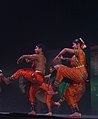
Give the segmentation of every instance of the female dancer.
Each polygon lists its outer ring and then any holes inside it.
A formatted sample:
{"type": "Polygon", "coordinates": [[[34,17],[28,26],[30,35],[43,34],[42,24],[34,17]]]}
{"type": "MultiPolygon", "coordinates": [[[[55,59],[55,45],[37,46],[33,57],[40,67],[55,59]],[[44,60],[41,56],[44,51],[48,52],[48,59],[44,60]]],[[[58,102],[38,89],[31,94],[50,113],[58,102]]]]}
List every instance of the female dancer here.
{"type": "MultiPolygon", "coordinates": [[[[73,44],[72,48],[65,48],[53,59],[53,63],[57,61],[63,54],[68,53],[73,54],[73,57],[71,58],[66,58],[66,60],[70,61],[70,62],[72,66],[72,67],[73,68],[69,67],[63,65],[58,68],[56,76],[55,83],[54,81],[55,89],[56,89],[62,81],[64,77],[65,78],[66,78],[73,81],[72,82],[70,85],[69,85],[64,94],[64,96],[72,110],[72,115],[69,115],[73,117],[74,116],[81,116],[81,113],[79,111],[78,102],[84,93],[85,92],[86,84],[88,76],[88,74],[86,68],[86,59],[85,54],[83,50],[83,49],[87,47],[86,46],[84,42],[81,38],[80,38],[73,40],[73,44]]],[[[67,80],[65,79],[64,79],[65,80],[67,80]]]]}

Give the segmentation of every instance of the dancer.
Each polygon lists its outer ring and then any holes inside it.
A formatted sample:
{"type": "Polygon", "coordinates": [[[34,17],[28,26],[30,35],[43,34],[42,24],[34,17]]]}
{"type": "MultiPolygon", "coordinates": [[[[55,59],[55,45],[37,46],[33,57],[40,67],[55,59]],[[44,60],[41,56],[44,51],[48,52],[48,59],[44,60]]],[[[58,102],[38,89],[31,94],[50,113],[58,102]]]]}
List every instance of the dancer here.
{"type": "Polygon", "coordinates": [[[2,82],[7,85],[9,84],[9,82],[5,77],[3,74],[2,70],[0,70],[0,94],[2,91],[2,85],[1,84],[2,82]]]}
{"type": "Polygon", "coordinates": [[[53,92],[53,88],[52,84],[54,81],[54,73],[56,72],[54,72],[56,68],[57,67],[50,66],[50,74],[44,76],[45,79],[48,79],[47,85],[46,83],[43,83],[41,86],[42,89],[46,91],[45,96],[46,94],[46,104],[48,108],[48,113],[44,115],[48,115],[51,116],[52,114],[52,99],[53,95],[57,95],[59,93],[57,92],[52,93],[51,95],[51,90],[53,92]],[[53,77],[52,75],[53,73],[53,77]]]}
{"type": "Polygon", "coordinates": [[[73,81],[68,87],[64,93],[64,96],[65,98],[72,110],[72,115],[69,116],[74,117],[80,117],[81,115],[81,113],[79,111],[78,102],[84,93],[85,92],[86,84],[88,76],[88,74],[86,68],[86,59],[85,54],[83,50],[83,49],[87,47],[86,46],[84,42],[81,38],[80,38],[73,40],[73,44],[72,48],[74,49],[69,48],[65,48],[53,59],[53,63],[57,61],[63,54],[68,53],[73,54],[73,57],[71,58],[65,58],[70,61],[72,66],[73,66],[72,68],[65,66],[63,66],[63,65],[58,68],[55,81],[54,83],[55,87],[55,88],[54,92],[60,84],[62,82],[63,78],[68,78],[68,79],[73,81]]]}
{"type": "Polygon", "coordinates": [[[7,78],[9,82],[10,82],[17,79],[21,77],[23,77],[29,81],[31,82],[30,85],[29,93],[29,97],[31,104],[32,108],[31,106],[31,112],[27,114],[31,114],[34,115],[36,114],[35,105],[36,100],[35,96],[36,92],[37,92],[44,81],[45,67],[46,61],[46,57],[44,55],[44,45],[42,44],[38,44],[37,46],[36,44],[35,50],[35,54],[27,55],[23,55],[18,59],[17,64],[23,63],[22,62],[24,59],[27,62],[32,62],[33,66],[33,68],[25,68],[17,70],[12,76],[7,78]]]}
{"type": "Polygon", "coordinates": [[[52,103],[54,103],[53,100],[53,96],[55,95],[60,98],[61,97],[62,98],[63,97],[63,93],[64,93],[69,84],[70,83],[65,82],[67,83],[63,82],[60,84],[57,92],[52,93],[50,92],[53,92],[53,88],[56,75],[56,74],[58,67],[62,66],[60,65],[54,65],[56,66],[51,66],[50,69],[50,74],[44,76],[45,79],[48,79],[48,83],[44,83],[39,87],[46,91],[45,93],[46,97],[46,101],[45,99],[46,103],[46,104],[48,108],[48,113],[44,115],[50,115],[48,116],[52,115],[52,111],[51,106],[52,108],[52,103]]]}
{"type": "Polygon", "coordinates": [[[6,84],[9,84],[9,82],[5,77],[3,74],[2,70],[0,70],[0,77],[2,81],[6,84]]]}

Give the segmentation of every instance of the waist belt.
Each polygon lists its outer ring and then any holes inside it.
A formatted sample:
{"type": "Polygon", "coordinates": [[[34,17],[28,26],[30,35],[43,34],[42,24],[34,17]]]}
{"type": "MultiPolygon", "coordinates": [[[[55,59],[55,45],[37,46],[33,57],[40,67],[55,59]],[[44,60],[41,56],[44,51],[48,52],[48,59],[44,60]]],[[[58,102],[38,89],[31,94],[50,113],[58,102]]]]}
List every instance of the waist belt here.
{"type": "Polygon", "coordinates": [[[74,68],[80,68],[85,66],[83,65],[81,65],[74,68]]]}
{"type": "Polygon", "coordinates": [[[43,75],[45,74],[41,71],[37,70],[34,71],[37,72],[43,75]]]}
{"type": "Polygon", "coordinates": [[[37,72],[42,73],[42,72],[38,70],[34,71],[37,72]]]}

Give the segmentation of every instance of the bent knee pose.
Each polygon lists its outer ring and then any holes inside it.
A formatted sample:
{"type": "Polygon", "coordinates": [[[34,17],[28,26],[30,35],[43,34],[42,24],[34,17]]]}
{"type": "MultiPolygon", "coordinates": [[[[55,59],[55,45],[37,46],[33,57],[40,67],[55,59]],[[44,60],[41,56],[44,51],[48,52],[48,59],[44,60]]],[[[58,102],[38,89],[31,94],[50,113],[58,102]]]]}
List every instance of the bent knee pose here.
{"type": "Polygon", "coordinates": [[[87,82],[88,74],[86,68],[86,58],[85,54],[83,50],[83,47],[84,49],[86,45],[85,45],[83,40],[80,37],[79,39],[75,39],[73,42],[73,44],[72,48],[65,48],[54,58],[53,63],[57,61],[63,54],[68,53],[73,54],[73,57],[71,58],[66,58],[64,59],[70,61],[70,62],[72,66],[72,68],[67,66],[65,66],[63,65],[58,68],[55,81],[54,83],[56,88],[57,88],[62,81],[64,77],[66,81],[66,78],[72,81],[73,81],[67,89],[65,93],[64,92],[64,97],[65,97],[68,103],[72,109],[73,110],[73,114],[75,114],[79,112],[79,110],[77,102],[78,102],[85,91],[85,82],[87,82]]]}
{"type": "Polygon", "coordinates": [[[43,83],[40,87],[47,92],[45,92],[46,98],[46,104],[48,108],[48,113],[45,115],[52,115],[52,103],[54,103],[53,100],[53,96],[56,95],[58,97],[62,97],[64,92],[69,84],[67,83],[62,82],[59,86],[58,90],[55,92],[53,92],[53,88],[56,74],[57,70],[57,68],[61,65],[54,65],[56,66],[51,66],[50,69],[50,74],[45,76],[45,78],[48,78],[48,83],[46,84],[47,83],[43,83]],[[63,89],[62,87],[63,85],[63,89]]]}
{"type": "Polygon", "coordinates": [[[32,107],[32,111],[28,114],[33,114],[37,113],[35,111],[35,100],[36,102],[35,95],[36,91],[39,89],[44,80],[45,68],[46,61],[46,57],[44,55],[44,48],[43,44],[38,44],[37,46],[36,44],[35,50],[35,54],[27,55],[23,55],[18,59],[17,64],[23,63],[21,62],[24,60],[27,62],[32,62],[33,66],[33,70],[32,68],[25,68],[17,70],[11,77],[8,77],[8,80],[11,81],[15,80],[22,76],[23,77],[31,82],[30,87],[29,94],[30,100],[32,107]]]}

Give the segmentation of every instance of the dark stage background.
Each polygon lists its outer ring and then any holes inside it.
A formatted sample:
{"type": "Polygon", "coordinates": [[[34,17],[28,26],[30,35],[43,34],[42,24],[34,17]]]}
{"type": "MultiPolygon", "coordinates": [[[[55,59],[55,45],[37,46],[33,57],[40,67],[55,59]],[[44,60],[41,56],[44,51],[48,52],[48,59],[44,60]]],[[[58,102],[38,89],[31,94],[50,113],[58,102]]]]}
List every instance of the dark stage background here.
{"type": "MultiPolygon", "coordinates": [[[[18,68],[30,66],[30,65],[24,63],[20,65],[15,64],[17,60],[22,54],[26,54],[33,53],[35,45],[38,43],[42,43],[45,44],[46,48],[46,55],[48,59],[47,70],[47,74],[50,60],[58,53],[58,51],[65,47],[71,47],[72,43],[72,42],[75,38],[82,37],[87,45],[87,49],[86,52],[88,61],[88,70],[90,75],[90,72],[90,47],[98,44],[98,13],[97,0],[93,1],[83,0],[32,0],[6,0],[4,1],[0,1],[0,57],[0,67],[3,71],[6,76],[9,76],[17,70],[18,68]]],[[[20,90],[18,86],[18,80],[7,86],[1,83],[2,90],[0,94],[0,111],[3,112],[27,112],[30,110],[30,106],[28,98],[28,96],[23,95],[20,90]]],[[[91,106],[91,93],[90,82],[87,86],[87,90],[85,94],[79,103],[80,103],[80,108],[82,113],[85,114],[95,114],[95,111],[90,112],[93,110],[94,106],[91,106]]],[[[55,106],[54,108],[54,112],[57,113],[70,113],[70,111],[65,102],[63,107],[56,112],[55,106]]]]}

